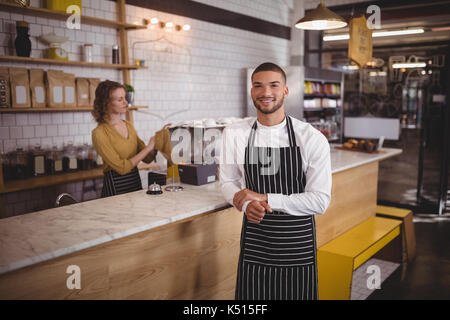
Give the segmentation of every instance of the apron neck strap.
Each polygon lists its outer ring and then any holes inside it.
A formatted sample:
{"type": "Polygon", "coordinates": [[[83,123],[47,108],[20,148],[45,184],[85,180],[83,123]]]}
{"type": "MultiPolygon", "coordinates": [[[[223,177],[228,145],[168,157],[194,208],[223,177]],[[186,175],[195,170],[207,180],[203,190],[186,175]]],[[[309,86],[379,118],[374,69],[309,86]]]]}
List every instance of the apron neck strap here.
{"type": "MultiPolygon", "coordinates": [[[[293,128],[291,117],[285,115],[286,123],[288,134],[290,147],[297,147],[296,143],[295,134],[293,128]]],[[[257,121],[256,119],[250,131],[250,133],[248,141],[248,148],[253,147],[254,145],[255,136],[257,127],[257,121]]]]}

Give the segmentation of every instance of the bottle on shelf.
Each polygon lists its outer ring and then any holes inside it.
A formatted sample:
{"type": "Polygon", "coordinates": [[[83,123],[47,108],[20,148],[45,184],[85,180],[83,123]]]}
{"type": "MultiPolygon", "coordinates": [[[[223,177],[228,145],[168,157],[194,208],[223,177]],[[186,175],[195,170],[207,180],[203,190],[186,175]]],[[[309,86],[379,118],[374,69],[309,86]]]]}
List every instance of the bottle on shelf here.
{"type": "Polygon", "coordinates": [[[27,22],[23,21],[18,21],[17,20],[16,25],[17,36],[14,43],[16,51],[17,56],[24,57],[30,57],[32,46],[31,41],[28,34],[29,30],[29,25],[27,22]]]}
{"type": "Polygon", "coordinates": [[[112,64],[120,64],[119,53],[119,49],[118,45],[113,45],[112,50],[112,64]]]}

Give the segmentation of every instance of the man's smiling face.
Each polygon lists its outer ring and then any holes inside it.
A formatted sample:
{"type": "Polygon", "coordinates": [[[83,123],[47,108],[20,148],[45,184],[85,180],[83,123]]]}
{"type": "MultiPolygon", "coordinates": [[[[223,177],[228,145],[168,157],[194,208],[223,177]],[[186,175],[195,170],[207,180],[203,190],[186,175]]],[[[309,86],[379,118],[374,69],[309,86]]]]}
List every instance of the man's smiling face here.
{"type": "Polygon", "coordinates": [[[255,106],[259,111],[265,114],[270,114],[275,112],[283,106],[284,99],[288,94],[288,89],[285,84],[282,74],[272,71],[262,71],[253,75],[251,92],[251,96],[255,106]]]}

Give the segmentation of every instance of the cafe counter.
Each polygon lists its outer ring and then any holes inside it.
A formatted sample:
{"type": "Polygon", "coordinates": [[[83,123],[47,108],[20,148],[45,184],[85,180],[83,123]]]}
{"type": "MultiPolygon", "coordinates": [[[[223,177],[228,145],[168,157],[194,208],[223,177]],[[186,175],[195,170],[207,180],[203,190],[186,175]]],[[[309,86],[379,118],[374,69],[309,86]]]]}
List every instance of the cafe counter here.
{"type": "MultiPolygon", "coordinates": [[[[180,192],[165,192],[160,195],[147,195],[145,190],[32,213],[0,220],[0,299],[233,299],[242,220],[242,214],[228,204],[221,195],[218,182],[201,186],[183,185],[184,190],[180,192]]],[[[316,217],[318,248],[371,216],[375,215],[378,168],[378,161],[400,154],[402,150],[386,148],[375,154],[338,150],[332,147],[331,158],[333,176],[332,199],[329,207],[325,214],[316,217]]]]}

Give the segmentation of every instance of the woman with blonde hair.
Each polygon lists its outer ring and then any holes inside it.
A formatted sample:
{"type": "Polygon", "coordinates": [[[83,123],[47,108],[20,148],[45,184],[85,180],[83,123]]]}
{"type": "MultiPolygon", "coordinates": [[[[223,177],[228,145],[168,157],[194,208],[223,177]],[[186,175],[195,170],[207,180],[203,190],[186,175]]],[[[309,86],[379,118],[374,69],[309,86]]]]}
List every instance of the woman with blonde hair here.
{"type": "MultiPolygon", "coordinates": [[[[95,92],[94,110],[91,113],[99,125],[92,132],[92,138],[93,146],[103,159],[104,182],[101,197],[106,197],[134,191],[141,190],[142,186],[137,166],[139,162],[143,161],[147,163],[154,161],[157,153],[155,146],[155,136],[151,137],[147,145],[139,138],[133,125],[128,121],[121,119],[121,116],[127,112],[128,103],[125,97],[125,87],[121,84],[117,82],[107,80],[100,83],[95,92]]],[[[170,124],[165,126],[162,130],[166,130],[170,124]]]]}

